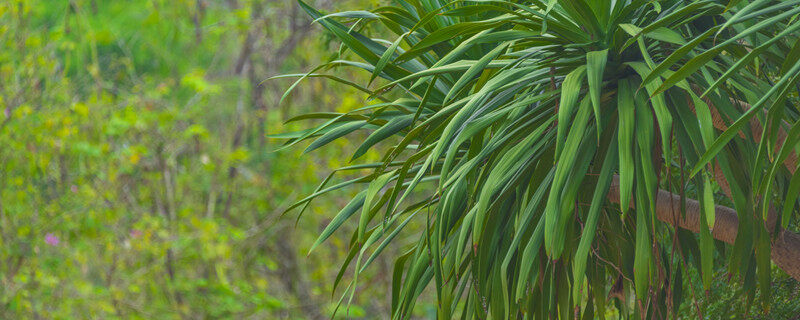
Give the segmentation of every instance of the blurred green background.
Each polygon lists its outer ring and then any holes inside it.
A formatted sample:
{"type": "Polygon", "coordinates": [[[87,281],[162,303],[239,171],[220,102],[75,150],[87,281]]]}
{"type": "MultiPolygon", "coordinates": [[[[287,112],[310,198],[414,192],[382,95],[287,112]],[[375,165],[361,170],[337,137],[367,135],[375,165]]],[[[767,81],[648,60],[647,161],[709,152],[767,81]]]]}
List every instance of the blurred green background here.
{"type": "MultiPolygon", "coordinates": [[[[286,119],[307,111],[346,110],[364,98],[345,86],[309,78],[280,105],[278,100],[295,79],[261,82],[274,75],[306,71],[338,51],[338,45],[289,0],[0,0],[0,319],[95,319],[330,318],[343,287],[332,296],[332,285],[347,254],[347,229],[307,257],[308,249],[328,221],[352,196],[347,189],[312,204],[296,226],[297,210],[281,218],[284,208],[309,193],[355,149],[343,141],[301,157],[303,147],[274,152],[280,145],[265,135],[300,129],[303,125],[283,124],[286,119]]],[[[369,287],[361,287],[349,311],[352,318],[388,314],[390,302],[387,293],[394,248],[377,262],[369,287]]],[[[370,1],[336,1],[335,5],[373,5],[370,1]]],[[[318,8],[332,9],[335,1],[316,1],[318,8]]],[[[349,78],[367,80],[369,75],[357,74],[349,78]]]]}

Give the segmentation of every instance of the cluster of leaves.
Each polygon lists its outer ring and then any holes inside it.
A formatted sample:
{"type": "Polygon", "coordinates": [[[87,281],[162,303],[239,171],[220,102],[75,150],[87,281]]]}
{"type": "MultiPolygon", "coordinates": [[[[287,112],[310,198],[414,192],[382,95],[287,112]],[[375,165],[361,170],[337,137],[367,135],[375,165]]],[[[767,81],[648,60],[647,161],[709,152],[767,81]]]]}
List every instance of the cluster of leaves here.
{"type": "Polygon", "coordinates": [[[349,186],[362,186],[361,191],[333,219],[316,243],[322,242],[349,219],[356,220],[343,272],[354,263],[354,275],[342,301],[352,299],[360,275],[413,220],[427,227],[421,232],[410,232],[417,241],[396,258],[392,286],[392,318],[408,318],[426,287],[436,295],[438,318],[542,318],[556,313],[561,318],[600,316],[610,313],[658,318],[676,314],[715,284],[715,264],[737,279],[748,307],[760,285],[760,296],[768,303],[771,290],[770,236],[765,226],[771,202],[780,213],[780,227],[795,231],[798,216],[795,207],[800,179],[783,163],[797,150],[800,133],[797,93],[800,74],[800,4],[796,1],[706,1],[464,0],[402,0],[368,11],[348,11],[325,15],[300,0],[299,5],[343,43],[338,53],[350,52],[361,60],[335,59],[301,77],[327,77],[367,93],[367,105],[342,113],[311,113],[299,119],[321,119],[322,123],[308,130],[283,135],[290,145],[312,138],[310,151],[356,131],[373,130],[353,154],[354,160],[381,141],[392,142],[380,161],[342,167],[338,171],[373,169],[368,174],[328,186],[328,178],[318,190],[292,207],[300,207],[328,192],[349,186]],[[659,189],[700,200],[700,235],[657,221],[659,189]],[[715,224],[715,203],[732,204],[738,213],[738,237],[731,248],[715,241],[711,232],[715,224]],[[348,66],[367,71],[372,77],[365,86],[320,70],[348,66]],[[377,40],[365,34],[376,28],[394,36],[377,40]],[[608,199],[612,184],[619,189],[618,206],[608,199]],[[720,190],[723,179],[732,194],[724,196],[720,190]],[[700,279],[686,275],[699,270],[700,279]]]}

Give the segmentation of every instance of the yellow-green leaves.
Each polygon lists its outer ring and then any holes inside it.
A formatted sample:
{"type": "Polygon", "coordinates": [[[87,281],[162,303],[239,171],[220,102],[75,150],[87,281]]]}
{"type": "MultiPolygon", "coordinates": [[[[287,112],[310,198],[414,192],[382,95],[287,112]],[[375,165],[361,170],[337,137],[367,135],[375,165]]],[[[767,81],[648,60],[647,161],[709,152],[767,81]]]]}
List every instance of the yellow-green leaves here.
{"type": "MultiPolygon", "coordinates": [[[[661,135],[662,149],[664,155],[670,155],[671,153],[670,143],[665,143],[671,140],[671,136],[673,118],[668,108],[667,107],[665,97],[663,93],[656,93],[656,89],[661,85],[661,80],[657,78],[645,85],[647,92],[651,95],[650,102],[655,113],[661,135]]],[[[627,64],[630,66],[639,74],[642,79],[646,78],[650,72],[650,68],[644,63],[637,62],[627,64]]]]}
{"type": "Polygon", "coordinates": [[[575,255],[573,267],[573,278],[575,282],[573,289],[573,295],[574,299],[578,300],[584,277],[589,250],[595,237],[596,230],[602,205],[605,201],[612,179],[613,169],[617,166],[618,148],[618,144],[616,140],[612,140],[611,144],[606,153],[593,195],[585,223],[575,255]]]}
{"type": "Polygon", "coordinates": [[[701,275],[704,287],[707,291],[710,288],[713,276],[714,242],[712,234],[713,217],[710,221],[709,216],[714,216],[715,213],[714,208],[713,197],[711,197],[711,190],[708,178],[704,176],[704,181],[702,189],[703,195],[700,202],[703,211],[700,217],[700,245],[701,271],[701,275]]]}
{"type": "Polygon", "coordinates": [[[366,191],[362,191],[347,204],[334,218],[326,227],[309,250],[309,254],[320,244],[333,234],[344,222],[346,220],[356,212],[364,203],[366,191]]]}
{"type": "Polygon", "coordinates": [[[582,86],[586,73],[586,65],[581,65],[566,75],[561,85],[561,96],[558,113],[558,128],[556,144],[556,154],[560,154],[561,148],[563,148],[563,140],[566,135],[567,129],[570,123],[570,119],[578,102],[580,95],[582,86]]]}
{"type": "Polygon", "coordinates": [[[635,157],[637,165],[632,169],[635,173],[636,225],[636,236],[634,264],[634,279],[636,290],[637,299],[643,299],[648,290],[650,283],[652,256],[651,231],[655,224],[655,190],[657,186],[656,175],[652,158],[654,133],[652,111],[643,92],[634,95],[636,138],[638,152],[635,157]]]}
{"type": "Polygon", "coordinates": [[[564,225],[562,207],[562,192],[568,186],[565,186],[568,177],[574,168],[579,151],[579,147],[584,136],[584,132],[588,126],[589,119],[591,112],[589,99],[585,98],[580,105],[567,138],[563,152],[559,156],[556,165],[555,177],[549,193],[547,204],[544,214],[546,218],[544,231],[545,247],[548,255],[553,259],[558,259],[562,251],[565,239],[565,235],[562,229],[564,225]]]}
{"type": "Polygon", "coordinates": [[[370,76],[369,84],[371,84],[375,79],[383,70],[388,63],[394,56],[400,44],[408,34],[407,32],[396,39],[388,49],[381,56],[375,67],[371,77],[370,76]]]}
{"type": "MultiPolygon", "coordinates": [[[[744,67],[750,63],[761,54],[770,49],[785,36],[793,34],[796,30],[800,28],[800,23],[796,23],[770,39],[749,52],[743,57],[738,60],[735,64],[726,70],[724,74],[717,79],[706,89],[702,96],[706,96],[709,92],[713,91],[732,76],[738,73],[744,67]]],[[[783,71],[787,70],[792,60],[785,60],[781,68],[783,71]]]]}
{"type": "Polygon", "coordinates": [[[358,237],[359,241],[363,241],[367,226],[374,212],[378,209],[376,207],[373,211],[373,201],[380,190],[385,187],[390,180],[395,175],[396,171],[392,171],[383,174],[371,182],[365,194],[361,215],[359,220],[358,237]]]}
{"type": "Polygon", "coordinates": [[[792,83],[797,80],[800,69],[800,59],[785,76],[782,77],[748,110],[722,133],[706,151],[691,171],[690,175],[693,176],[698,172],[716,156],[719,152],[750,120],[754,116],[761,111],[768,99],[772,97],[775,92],[782,90],[787,83],[792,83]]]}
{"type": "Polygon", "coordinates": [[[596,121],[598,133],[598,139],[602,129],[601,126],[600,99],[602,91],[603,76],[608,56],[608,49],[605,50],[588,52],[586,56],[587,80],[588,78],[589,91],[596,121]]]}
{"type": "Polygon", "coordinates": [[[467,70],[452,87],[445,97],[444,102],[449,102],[454,95],[456,94],[472,80],[476,76],[485,69],[487,65],[504,51],[508,45],[508,42],[495,48],[472,65],[467,70]]]}
{"type": "Polygon", "coordinates": [[[325,133],[309,145],[304,151],[304,153],[307,153],[325,145],[332,141],[348,134],[362,127],[366,124],[366,121],[356,121],[354,122],[350,122],[343,125],[337,127],[325,133]]]}
{"type": "MultiPolygon", "coordinates": [[[[673,30],[663,27],[659,27],[648,31],[648,32],[642,35],[652,39],[674,44],[681,45],[685,44],[686,42],[681,35],[677,32],[673,30]]],[[[637,38],[641,34],[643,30],[635,25],[629,24],[620,24],[619,27],[624,30],[628,34],[637,38]]]]}
{"type": "Polygon", "coordinates": [[[413,120],[412,115],[405,115],[403,116],[394,118],[374,132],[361,144],[355,152],[352,158],[353,160],[358,158],[367,152],[368,149],[377,143],[397,133],[411,124],[413,120]]]}
{"type": "MultiPolygon", "coordinates": [[[[354,159],[395,134],[401,142],[391,145],[372,174],[346,185],[368,182],[358,230],[353,235],[360,256],[374,244],[380,253],[397,234],[387,229],[424,225],[410,251],[400,258],[394,280],[393,319],[408,318],[421,291],[435,290],[437,317],[450,318],[461,308],[465,318],[545,317],[551,313],[570,318],[576,309],[583,319],[603,314],[609,273],[629,280],[638,300],[619,311],[657,319],[652,310],[668,310],[660,296],[665,288],[680,305],[683,270],[675,276],[675,259],[662,259],[667,251],[678,247],[695,256],[706,287],[714,271],[714,242],[711,231],[717,225],[712,176],[686,178],[688,171],[718,159],[730,181],[738,211],[766,195],[796,200],[800,183],[775,168],[791,148],[786,146],[774,157],[777,122],[798,117],[788,106],[797,100],[787,94],[798,75],[796,40],[800,24],[791,19],[800,9],[783,3],[767,8],[739,5],[728,8],[712,0],[690,2],[621,1],[605,3],[582,0],[520,2],[488,0],[470,4],[437,0],[414,0],[376,9],[373,24],[381,23],[394,36],[378,41],[360,34],[371,28],[349,27],[312,12],[349,50],[326,67],[352,66],[387,80],[375,91],[357,85],[372,98],[401,97],[403,101],[343,114],[322,114],[308,118],[321,120],[322,127],[288,136],[291,140],[317,138],[309,150],[361,128],[376,130],[357,148],[354,159]],[[683,230],[677,244],[659,219],[656,198],[669,190],[702,202],[693,214],[701,216],[700,245],[683,230]],[[756,142],[738,141],[734,149],[719,151],[751,121],[764,121],[760,114],[771,102],[757,153],[748,149],[756,142]],[[622,214],[606,205],[614,175],[619,174],[619,203],[622,214]],[[790,183],[787,191],[761,182],[774,176],[790,183]],[[384,224],[371,225],[373,213],[386,206],[384,224]],[[750,111],[735,108],[733,101],[759,101],[750,111]],[[715,141],[716,131],[734,119],[739,119],[715,141]],[[412,220],[405,217],[410,212],[425,212],[412,220]],[[361,57],[365,62],[346,60],[348,55],[361,57]],[[618,269],[596,261],[619,263],[618,269]],[[751,188],[744,183],[760,183],[751,188]]],[[[735,261],[746,261],[756,235],[742,218],[735,261]]]]}
{"type": "MultiPolygon", "coordinates": [[[[771,1],[768,0],[757,0],[748,3],[745,7],[740,10],[737,10],[730,19],[725,22],[720,29],[716,34],[717,37],[719,34],[736,21],[752,11],[771,1]]],[[[731,6],[736,4],[737,1],[731,1],[729,5],[726,9],[731,9],[731,6]]]]}
{"type": "MultiPolygon", "coordinates": [[[[782,13],[774,17],[762,21],[740,32],[738,32],[732,37],[693,57],[684,65],[672,75],[666,79],[656,92],[660,93],[670,88],[677,83],[693,74],[700,69],[708,65],[711,60],[722,52],[727,46],[732,45],[737,41],[770,26],[770,25],[800,12],[800,8],[782,13]]],[[[703,39],[708,36],[710,32],[718,27],[707,30],[706,33],[684,46],[691,49],[699,44],[698,40],[703,39]]],[[[799,23],[795,23],[791,26],[775,37],[781,37],[790,33],[785,31],[793,29],[800,26],[799,23]]],[[[675,56],[678,51],[671,56],[675,56]]]]}
{"type": "MultiPolygon", "coordinates": [[[[791,216],[794,212],[794,209],[796,205],[796,202],[800,193],[800,174],[794,174],[791,179],[787,192],[786,201],[783,209],[781,223],[781,227],[786,228],[790,222],[791,216]]],[[[795,168],[795,170],[800,169],[800,168],[795,168]]]]}
{"type": "Polygon", "coordinates": [[[703,198],[703,210],[709,229],[713,230],[715,221],[716,213],[714,206],[713,189],[712,189],[710,180],[708,177],[704,177],[703,198]]]}
{"type": "MultiPolygon", "coordinates": [[[[720,27],[714,27],[697,36],[695,39],[677,49],[673,52],[649,73],[647,77],[643,80],[643,84],[648,84],[652,81],[658,78],[678,61],[685,58],[700,44],[713,34],[720,27]]],[[[670,82],[670,86],[665,86],[662,84],[656,92],[665,90],[679,81],[674,79],[674,82],[670,82]]],[[[680,79],[686,78],[684,77],[680,79]]]]}
{"type": "Polygon", "coordinates": [[[618,89],[617,99],[619,118],[618,140],[619,150],[619,180],[620,208],[623,214],[629,210],[635,172],[634,159],[633,154],[634,148],[635,110],[633,86],[631,79],[623,79],[618,82],[618,89]]]}
{"type": "Polygon", "coordinates": [[[343,12],[339,12],[326,15],[315,19],[313,22],[317,22],[320,20],[328,18],[339,17],[355,19],[377,19],[380,17],[372,12],[366,11],[347,11],[343,12]]]}
{"type": "MultiPolygon", "coordinates": [[[[646,210],[636,209],[636,227],[634,261],[634,280],[636,297],[642,300],[647,293],[650,281],[650,260],[651,256],[650,249],[651,245],[649,231],[647,222],[649,218],[646,210]]],[[[637,192],[637,201],[642,203],[645,197],[639,196],[644,192],[637,192]]]]}

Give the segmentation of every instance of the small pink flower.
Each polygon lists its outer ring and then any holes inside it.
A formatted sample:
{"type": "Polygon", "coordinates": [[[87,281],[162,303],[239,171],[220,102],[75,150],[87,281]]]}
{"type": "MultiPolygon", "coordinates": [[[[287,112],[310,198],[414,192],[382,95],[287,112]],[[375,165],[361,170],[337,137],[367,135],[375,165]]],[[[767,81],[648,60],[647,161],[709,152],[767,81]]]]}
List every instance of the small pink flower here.
{"type": "Polygon", "coordinates": [[[78,191],[79,191],[77,186],[76,185],[72,185],[70,188],[70,190],[74,193],[78,193],[78,191]]]}
{"type": "Polygon", "coordinates": [[[60,241],[58,237],[51,233],[47,233],[45,237],[45,241],[48,245],[55,246],[59,245],[60,241]]]}
{"type": "Polygon", "coordinates": [[[130,236],[133,238],[137,238],[141,236],[142,236],[142,231],[141,231],[137,229],[132,229],[130,232],[130,236]]]}

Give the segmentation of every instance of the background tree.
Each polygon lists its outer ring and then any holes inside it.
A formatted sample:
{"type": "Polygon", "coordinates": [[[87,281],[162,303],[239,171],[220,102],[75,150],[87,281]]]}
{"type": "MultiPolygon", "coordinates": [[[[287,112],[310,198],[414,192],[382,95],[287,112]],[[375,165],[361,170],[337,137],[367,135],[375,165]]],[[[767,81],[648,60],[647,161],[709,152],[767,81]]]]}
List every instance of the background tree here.
{"type": "MultiPolygon", "coordinates": [[[[645,318],[676,316],[688,296],[696,301],[722,278],[732,279],[748,307],[758,291],[767,307],[774,278],[800,280],[800,241],[796,205],[800,179],[794,175],[800,133],[797,82],[800,72],[800,7],[796,1],[595,1],[573,0],[535,1],[471,1],[407,0],[365,11],[346,11],[325,15],[300,0],[298,5],[342,42],[338,57],[299,77],[328,77],[365,92],[367,104],[345,112],[305,114],[294,120],[320,119],[321,124],[286,136],[289,145],[313,138],[307,152],[359,130],[372,131],[353,154],[353,161],[382,141],[389,146],[380,161],[345,166],[337,172],[369,169],[362,176],[328,186],[329,179],[315,192],[291,207],[302,207],[326,192],[353,185],[363,189],[338,213],[318,239],[317,246],[350,219],[356,224],[343,270],[354,264],[353,276],[342,299],[350,302],[361,275],[410,222],[426,225],[425,231],[409,232],[416,240],[395,261],[392,294],[392,318],[407,318],[426,289],[436,296],[438,317],[490,318],[603,317],[610,312],[645,318]],[[361,85],[321,71],[350,66],[370,73],[370,81],[361,85]],[[369,29],[394,35],[386,40],[368,37],[369,29]],[[720,274],[714,266],[727,265],[720,274]]],[[[696,316],[705,312],[695,303],[696,316]]]]}
{"type": "MultiPolygon", "coordinates": [[[[336,236],[325,246],[327,254],[303,258],[328,218],[320,208],[309,210],[302,225],[277,218],[289,203],[313,190],[340,158],[355,149],[342,141],[335,147],[298,160],[303,150],[272,151],[280,146],[264,134],[301,128],[296,124],[282,124],[286,113],[351,108],[354,89],[314,79],[280,108],[275,106],[289,82],[260,82],[273,75],[307,67],[309,62],[327,58],[331,37],[320,29],[312,29],[311,19],[291,0],[146,0],[114,1],[92,0],[2,0],[0,4],[0,319],[327,319],[336,305],[329,297],[338,269],[329,262],[347,257],[347,238],[336,236]]],[[[365,298],[354,301],[351,316],[389,312],[389,300],[365,298]]],[[[374,286],[363,291],[367,295],[384,292],[391,275],[375,271],[374,286]]],[[[353,192],[345,190],[319,203],[331,207],[344,205],[353,192]]],[[[332,1],[315,1],[323,9],[332,1]]]]}

